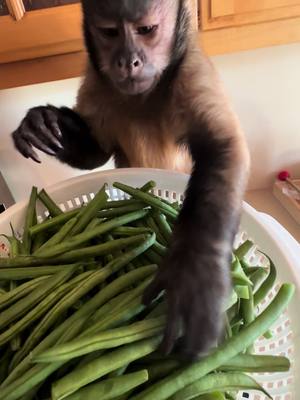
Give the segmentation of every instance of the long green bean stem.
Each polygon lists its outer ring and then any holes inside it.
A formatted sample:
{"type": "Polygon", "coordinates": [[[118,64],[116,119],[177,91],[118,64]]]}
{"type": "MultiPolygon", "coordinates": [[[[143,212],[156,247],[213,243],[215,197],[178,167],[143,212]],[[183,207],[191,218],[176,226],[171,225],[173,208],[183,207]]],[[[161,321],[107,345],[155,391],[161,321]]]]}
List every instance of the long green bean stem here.
{"type": "Polygon", "coordinates": [[[140,399],[147,400],[162,400],[167,399],[186,386],[194,382],[210,372],[216,369],[238,354],[249,346],[273,324],[281,314],[292,298],[295,289],[293,285],[289,284],[283,284],[277,295],[266,309],[250,324],[237,335],[232,337],[219,346],[213,353],[202,360],[178,372],[174,373],[142,392],[138,395],[133,397],[132,400],[136,400],[140,399]]]}
{"type": "Polygon", "coordinates": [[[264,390],[262,386],[257,383],[253,378],[242,373],[211,373],[188,386],[182,389],[170,398],[170,400],[189,400],[194,399],[198,396],[204,394],[214,391],[218,391],[245,390],[256,390],[260,391],[268,397],[271,398],[271,396],[264,390]]]}
{"type": "Polygon", "coordinates": [[[60,208],[49,195],[44,188],[39,192],[38,196],[41,201],[45,206],[48,210],[51,216],[54,217],[61,215],[63,212],[60,208]]]}
{"type": "Polygon", "coordinates": [[[114,228],[142,218],[147,215],[147,211],[143,209],[138,211],[127,214],[113,219],[103,223],[93,229],[80,233],[74,236],[60,244],[58,244],[49,249],[46,249],[39,255],[45,257],[53,257],[65,252],[73,249],[85,243],[91,239],[102,234],[106,233],[114,228]]]}
{"type": "Polygon", "coordinates": [[[52,385],[52,400],[60,400],[75,392],[82,387],[100,378],[108,373],[125,365],[154,351],[157,347],[161,339],[159,336],[154,338],[146,339],[136,343],[125,346],[111,352],[110,353],[88,363],[81,368],[73,371],[57,381],[52,385]]]}
{"type": "Polygon", "coordinates": [[[32,188],[28,206],[27,207],[27,208],[24,225],[24,229],[22,239],[22,253],[25,254],[30,254],[31,246],[31,238],[29,230],[30,228],[34,223],[35,211],[37,196],[37,189],[34,185],[32,188]]]}
{"type": "Polygon", "coordinates": [[[135,388],[144,383],[148,381],[148,374],[147,370],[143,370],[104,380],[100,382],[88,385],[85,387],[66,397],[66,400],[93,400],[97,399],[106,400],[113,400],[117,396],[119,396],[135,388]]]}
{"type": "Polygon", "coordinates": [[[95,257],[109,253],[113,251],[119,250],[127,247],[141,242],[146,239],[149,235],[142,234],[144,235],[131,236],[127,238],[117,239],[110,242],[92,246],[84,247],[77,249],[67,251],[63,254],[58,255],[53,257],[45,257],[40,255],[39,257],[32,256],[28,256],[18,257],[13,259],[5,258],[0,259],[0,269],[5,268],[38,266],[65,263],[87,259],[91,257],[95,257]]]}
{"type": "Polygon", "coordinates": [[[171,206],[163,202],[159,199],[154,197],[151,195],[140,190],[118,182],[114,182],[113,186],[131,195],[135,198],[139,199],[143,201],[147,204],[151,206],[160,210],[166,214],[174,218],[177,218],[178,214],[178,212],[171,206]]]}
{"type": "Polygon", "coordinates": [[[57,216],[49,219],[44,220],[44,221],[33,226],[29,229],[30,236],[34,236],[42,232],[49,231],[53,230],[60,226],[72,218],[79,214],[80,210],[80,208],[64,212],[57,216]]]}
{"type": "Polygon", "coordinates": [[[98,192],[92,200],[84,207],[82,207],[77,217],[79,222],[73,227],[71,232],[73,236],[82,232],[93,218],[96,217],[97,212],[104,207],[107,202],[108,197],[106,193],[106,185],[104,185],[98,192]]]}

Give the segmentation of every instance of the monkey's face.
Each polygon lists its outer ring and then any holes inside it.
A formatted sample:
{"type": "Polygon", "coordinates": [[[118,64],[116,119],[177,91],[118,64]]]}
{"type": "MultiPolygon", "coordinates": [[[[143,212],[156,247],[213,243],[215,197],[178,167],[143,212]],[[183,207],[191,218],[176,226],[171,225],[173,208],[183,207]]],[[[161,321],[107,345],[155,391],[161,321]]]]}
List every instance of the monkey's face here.
{"type": "Polygon", "coordinates": [[[91,42],[88,47],[94,62],[101,73],[121,92],[128,95],[134,95],[144,93],[153,89],[170,62],[174,38],[178,6],[178,0],[83,0],[85,30],[91,42]]]}

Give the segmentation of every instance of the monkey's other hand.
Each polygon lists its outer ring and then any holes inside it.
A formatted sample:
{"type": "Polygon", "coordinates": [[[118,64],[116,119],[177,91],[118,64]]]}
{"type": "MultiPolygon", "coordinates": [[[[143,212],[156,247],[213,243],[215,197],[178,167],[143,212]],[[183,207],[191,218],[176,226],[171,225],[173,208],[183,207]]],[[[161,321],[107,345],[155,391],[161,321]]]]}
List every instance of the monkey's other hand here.
{"type": "Polygon", "coordinates": [[[168,354],[172,351],[177,341],[180,330],[182,335],[178,343],[178,351],[186,360],[192,360],[207,353],[211,347],[215,345],[223,330],[223,319],[224,304],[230,289],[229,268],[229,258],[213,252],[211,247],[209,252],[199,240],[188,235],[182,240],[175,235],[173,244],[167,256],[159,270],[154,280],[146,290],[144,294],[144,303],[148,304],[157,297],[160,292],[164,290],[167,302],[167,321],[161,349],[163,353],[168,354]]]}
{"type": "Polygon", "coordinates": [[[24,157],[29,158],[39,163],[41,162],[34,148],[38,149],[51,156],[56,156],[58,151],[62,151],[63,147],[61,143],[62,134],[58,124],[58,119],[60,111],[58,108],[51,106],[38,106],[30,109],[18,128],[12,134],[12,136],[15,146],[24,157]]]}

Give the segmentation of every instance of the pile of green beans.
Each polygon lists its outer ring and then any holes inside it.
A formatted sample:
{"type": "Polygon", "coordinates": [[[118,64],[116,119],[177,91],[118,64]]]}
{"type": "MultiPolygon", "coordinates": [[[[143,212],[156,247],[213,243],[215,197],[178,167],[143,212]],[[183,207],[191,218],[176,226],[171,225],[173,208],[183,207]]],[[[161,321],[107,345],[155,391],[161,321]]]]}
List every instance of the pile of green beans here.
{"type": "Polygon", "coordinates": [[[142,294],[155,275],[172,239],[173,226],[180,211],[180,205],[154,195],[155,182],[151,181],[138,189],[121,183],[114,183],[115,187],[128,195],[122,200],[110,200],[106,184],[96,193],[92,200],[71,211],[63,211],[43,188],[40,192],[33,186],[28,204],[22,234],[15,233],[13,226],[11,236],[6,236],[10,250],[10,257],[0,259],[0,400],[162,400],[167,399],[230,400],[235,399],[239,391],[259,391],[269,397],[268,392],[248,374],[263,372],[269,373],[288,371],[291,363],[285,356],[255,355],[255,342],[262,334],[268,339],[272,338],[271,327],[287,306],[294,292],[293,284],[283,284],[270,304],[260,314],[258,306],[274,287],[276,282],[276,268],[271,259],[263,253],[269,265],[250,265],[247,261],[252,251],[257,251],[253,242],[247,240],[232,252],[231,274],[232,291],[224,308],[224,335],[214,350],[200,361],[184,364],[174,355],[165,358],[157,351],[164,331],[166,307],[163,292],[148,309],[142,303],[142,294]],[[38,223],[37,208],[39,201],[45,207],[48,217],[38,223]]]}

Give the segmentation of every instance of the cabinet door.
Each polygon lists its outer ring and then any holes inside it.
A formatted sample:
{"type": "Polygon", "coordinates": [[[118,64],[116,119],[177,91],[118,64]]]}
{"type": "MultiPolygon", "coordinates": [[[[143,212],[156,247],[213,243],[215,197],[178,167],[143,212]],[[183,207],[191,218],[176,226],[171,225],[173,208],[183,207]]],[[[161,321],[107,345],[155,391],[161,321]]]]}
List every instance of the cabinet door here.
{"type": "Polygon", "coordinates": [[[297,17],[300,16],[300,0],[200,0],[201,4],[201,21],[202,29],[206,30],[211,29],[215,29],[224,27],[237,26],[277,20],[297,17]]]}
{"type": "Polygon", "coordinates": [[[82,50],[83,44],[81,29],[81,11],[80,4],[68,4],[73,2],[78,3],[79,0],[24,0],[25,12],[24,17],[17,21],[9,15],[0,16],[0,64],[5,63],[36,58],[60,54],[70,53],[82,50]]]}

